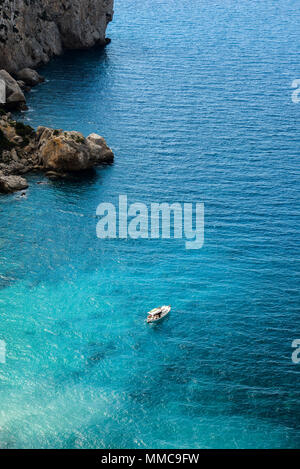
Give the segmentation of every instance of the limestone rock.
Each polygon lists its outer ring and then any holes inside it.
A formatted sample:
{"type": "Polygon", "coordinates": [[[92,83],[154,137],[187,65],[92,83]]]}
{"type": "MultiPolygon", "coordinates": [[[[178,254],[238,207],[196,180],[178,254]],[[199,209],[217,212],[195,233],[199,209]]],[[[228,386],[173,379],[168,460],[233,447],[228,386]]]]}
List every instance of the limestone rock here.
{"type": "Polygon", "coordinates": [[[38,74],[35,70],[28,68],[24,68],[17,73],[17,78],[26,85],[31,86],[35,86],[40,83],[44,81],[44,77],[38,74]]]}
{"type": "Polygon", "coordinates": [[[30,170],[33,165],[38,163],[36,134],[33,128],[20,122],[12,121],[8,114],[0,117],[0,169],[6,174],[22,174],[30,170]]]}
{"type": "Polygon", "coordinates": [[[23,108],[26,104],[26,100],[24,95],[19,85],[15,79],[5,70],[0,70],[0,79],[4,81],[6,86],[6,105],[13,109],[23,108]]]}
{"type": "Polygon", "coordinates": [[[43,127],[38,127],[37,134],[39,145],[39,153],[42,165],[46,169],[58,172],[74,172],[88,169],[96,165],[113,161],[113,154],[102,137],[98,136],[86,140],[81,133],[73,131],[68,132],[60,130],[55,130],[43,127]]]}
{"type": "Polygon", "coordinates": [[[26,180],[27,179],[21,178],[23,177],[13,175],[7,176],[0,172],[0,192],[5,193],[9,193],[21,190],[28,188],[28,184],[26,180]]]}
{"type": "Polygon", "coordinates": [[[22,80],[17,80],[17,82],[20,88],[24,93],[24,91],[28,91],[30,90],[30,86],[29,88],[22,80]]]}
{"type": "Polygon", "coordinates": [[[87,143],[90,150],[93,155],[94,155],[95,159],[100,158],[102,163],[110,163],[114,160],[114,155],[112,151],[108,146],[104,138],[95,133],[91,133],[87,138],[87,143]]]}
{"type": "Polygon", "coordinates": [[[103,137],[92,133],[87,139],[80,132],[57,130],[44,127],[39,127],[37,131],[21,122],[12,121],[9,114],[0,116],[0,192],[8,192],[23,189],[27,183],[22,179],[9,178],[13,176],[22,175],[31,171],[43,171],[51,179],[64,177],[69,178],[72,173],[92,168],[97,165],[111,163],[114,157],[112,150],[108,147],[103,137]]]}
{"type": "Polygon", "coordinates": [[[0,5],[0,17],[1,21],[0,36],[0,66],[11,73],[15,73],[26,67],[34,68],[41,63],[46,63],[52,56],[62,53],[64,48],[74,49],[87,48],[97,44],[105,44],[105,34],[107,25],[113,15],[113,0],[1,0],[0,5]]]}

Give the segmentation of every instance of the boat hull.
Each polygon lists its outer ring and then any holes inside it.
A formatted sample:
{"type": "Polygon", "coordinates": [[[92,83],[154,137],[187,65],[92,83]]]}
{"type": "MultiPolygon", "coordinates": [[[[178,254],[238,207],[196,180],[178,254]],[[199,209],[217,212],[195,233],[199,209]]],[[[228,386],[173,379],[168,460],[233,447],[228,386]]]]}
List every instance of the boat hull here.
{"type": "Polygon", "coordinates": [[[157,316],[156,315],[154,316],[149,314],[147,318],[147,323],[155,323],[162,320],[164,318],[168,315],[171,309],[171,307],[164,307],[164,309],[162,308],[157,308],[157,316]],[[156,317],[158,316],[159,314],[159,317],[156,317]]]}

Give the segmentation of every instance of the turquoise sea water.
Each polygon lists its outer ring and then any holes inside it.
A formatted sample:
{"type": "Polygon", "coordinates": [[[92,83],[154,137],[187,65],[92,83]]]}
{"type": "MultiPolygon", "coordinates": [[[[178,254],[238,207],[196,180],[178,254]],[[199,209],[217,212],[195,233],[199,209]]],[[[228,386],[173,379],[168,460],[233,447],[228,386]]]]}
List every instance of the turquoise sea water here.
{"type": "Polygon", "coordinates": [[[33,126],[43,125],[103,134],[115,153],[115,164],[87,175],[83,180],[61,181],[38,185],[44,176],[32,174],[26,200],[15,195],[0,197],[0,339],[7,341],[7,364],[0,364],[0,448],[294,448],[300,445],[300,366],[291,363],[292,341],[299,337],[299,105],[291,103],[291,82],[299,77],[299,2],[291,0],[240,1],[226,0],[115,0],[115,18],[107,31],[113,42],[105,49],[67,53],[41,69],[48,81],[28,94],[29,111],[22,117],[33,126]],[[127,194],[129,202],[205,202],[205,246],[199,251],[186,251],[182,240],[99,240],[96,236],[96,206],[102,202],[117,202],[119,194],[127,194]],[[152,328],[144,323],[146,310],[166,302],[174,307],[169,318],[152,328]]]}

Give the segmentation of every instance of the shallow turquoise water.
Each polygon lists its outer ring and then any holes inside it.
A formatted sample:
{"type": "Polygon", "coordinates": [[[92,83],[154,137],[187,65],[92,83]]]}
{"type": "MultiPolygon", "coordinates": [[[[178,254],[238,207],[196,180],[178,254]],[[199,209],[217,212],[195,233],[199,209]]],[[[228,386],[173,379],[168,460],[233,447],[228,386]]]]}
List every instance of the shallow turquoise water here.
{"type": "Polygon", "coordinates": [[[30,110],[22,116],[32,124],[81,130],[85,135],[95,131],[105,136],[115,153],[115,164],[79,180],[35,184],[44,178],[40,175],[31,176],[27,199],[21,201],[17,195],[0,197],[0,245],[0,338],[7,342],[7,363],[0,366],[0,447],[55,448],[203,448],[300,447],[300,366],[291,363],[292,340],[299,337],[299,106],[291,102],[291,82],[299,76],[299,3],[291,0],[270,1],[132,0],[115,0],[115,18],[107,33],[113,40],[105,51],[70,52],[42,69],[48,80],[28,95],[30,110]],[[186,251],[182,240],[99,240],[96,236],[96,206],[101,202],[117,202],[118,194],[127,194],[129,202],[205,202],[205,245],[200,251],[186,251]],[[170,317],[155,327],[145,326],[145,311],[164,302],[174,305],[170,317]]]}

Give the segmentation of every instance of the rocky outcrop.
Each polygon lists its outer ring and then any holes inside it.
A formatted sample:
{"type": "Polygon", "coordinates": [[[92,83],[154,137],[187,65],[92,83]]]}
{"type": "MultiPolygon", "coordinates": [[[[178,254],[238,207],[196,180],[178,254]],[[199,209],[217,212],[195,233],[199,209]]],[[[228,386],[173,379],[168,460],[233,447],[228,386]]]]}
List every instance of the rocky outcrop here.
{"type": "Polygon", "coordinates": [[[27,67],[35,67],[48,61],[52,56],[60,54],[64,48],[73,49],[88,48],[98,43],[104,45],[106,41],[105,36],[107,24],[113,17],[113,0],[0,0],[0,67],[13,74],[27,67]]]}
{"type": "Polygon", "coordinates": [[[24,178],[16,177],[34,170],[44,172],[51,177],[62,177],[72,173],[89,169],[97,165],[112,163],[114,156],[112,151],[101,136],[93,134],[86,138],[80,132],[57,130],[44,127],[39,127],[37,131],[23,123],[12,120],[9,114],[3,114],[0,118],[0,191],[5,193],[26,188],[27,183],[24,178]]]}
{"type": "Polygon", "coordinates": [[[0,70],[0,79],[5,83],[6,95],[6,107],[9,109],[25,109],[26,105],[26,100],[24,95],[20,87],[18,82],[5,70],[0,70]]]}
{"type": "Polygon", "coordinates": [[[13,176],[15,175],[7,176],[0,172],[0,192],[5,193],[10,193],[26,189],[28,188],[28,184],[26,180],[20,176],[13,176]]]}
{"type": "Polygon", "coordinates": [[[97,153],[99,152],[99,148],[101,148],[101,153],[103,158],[105,162],[109,163],[112,162],[114,156],[112,150],[108,147],[104,138],[95,133],[93,133],[87,137],[87,141],[89,148],[90,151],[94,158],[97,158],[97,153]]]}
{"type": "Polygon", "coordinates": [[[18,81],[20,81],[26,85],[30,87],[36,86],[40,83],[42,83],[45,79],[34,70],[33,70],[29,68],[25,68],[21,70],[16,74],[18,81]]]}
{"type": "Polygon", "coordinates": [[[92,141],[94,134],[85,139],[81,133],[74,131],[67,132],[62,130],[55,130],[43,127],[39,127],[37,131],[38,145],[38,150],[41,162],[44,168],[58,172],[70,172],[86,170],[100,164],[113,162],[113,153],[103,138],[97,135],[96,142],[92,141]]]}
{"type": "Polygon", "coordinates": [[[93,134],[86,138],[78,132],[69,132],[41,127],[36,131],[30,127],[12,120],[7,110],[26,109],[25,91],[43,81],[43,77],[31,68],[47,62],[54,55],[60,54],[65,48],[74,49],[88,48],[96,44],[105,45],[110,41],[105,37],[107,24],[113,17],[113,0],[0,0],[0,71],[1,89],[1,102],[4,102],[3,93],[4,88],[6,101],[0,109],[0,192],[10,192],[23,189],[27,186],[26,180],[19,176],[33,170],[43,171],[51,177],[59,177],[73,172],[85,170],[99,164],[112,163],[114,155],[104,139],[97,134],[93,134]]]}
{"type": "MultiPolygon", "coordinates": [[[[29,68],[25,68],[20,71],[16,75],[17,80],[12,77],[6,70],[0,70],[0,79],[4,84],[5,94],[4,101],[1,101],[2,105],[8,110],[23,110],[27,109],[26,103],[26,99],[23,93],[28,91],[34,86],[44,81],[44,78],[37,73],[36,71],[29,68]]],[[[1,96],[2,100],[4,98],[1,96]]]]}

